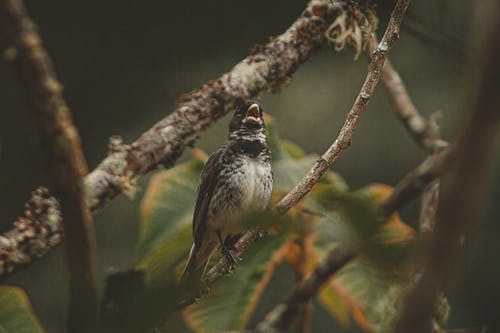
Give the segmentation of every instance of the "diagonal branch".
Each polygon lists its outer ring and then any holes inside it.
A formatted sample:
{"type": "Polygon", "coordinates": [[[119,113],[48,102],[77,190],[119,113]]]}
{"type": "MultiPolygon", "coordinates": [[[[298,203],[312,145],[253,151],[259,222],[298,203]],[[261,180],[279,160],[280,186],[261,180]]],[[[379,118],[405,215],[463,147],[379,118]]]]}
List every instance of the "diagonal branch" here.
{"type": "MultiPolygon", "coordinates": [[[[85,177],[84,182],[87,200],[92,211],[99,208],[123,191],[133,190],[136,178],[161,165],[171,167],[186,147],[193,144],[197,137],[215,121],[234,109],[241,101],[252,98],[265,91],[275,91],[287,84],[292,74],[316,50],[326,41],[325,32],[341,12],[342,2],[332,3],[328,1],[312,0],[293,24],[282,34],[273,38],[265,45],[254,47],[250,55],[220,77],[181,97],[178,101],[172,113],[158,122],[130,145],[122,144],[120,137],[113,137],[110,144],[110,154],[100,163],[98,167],[85,177]]],[[[35,258],[24,252],[25,258],[24,262],[14,261],[5,263],[0,255],[0,264],[9,266],[9,273],[12,273],[17,265],[25,265],[35,258]]],[[[9,59],[15,56],[15,50],[8,48],[9,59]]],[[[0,39],[0,46],[5,44],[0,39]]]]}
{"type": "Polygon", "coordinates": [[[66,248],[70,279],[69,331],[79,332],[89,327],[95,322],[97,313],[97,291],[94,267],[95,255],[95,239],[92,216],[86,202],[83,186],[83,179],[88,172],[88,168],[82,150],[80,138],[77,130],[73,123],[70,111],[62,95],[62,88],[54,72],[51,60],[43,47],[35,25],[29,16],[21,0],[2,0],[0,4],[0,30],[2,38],[15,54],[11,59],[17,74],[42,147],[44,151],[57,194],[60,198],[64,217],[64,233],[67,240],[66,248]]]}
{"type": "Polygon", "coordinates": [[[319,291],[322,286],[337,272],[356,257],[355,252],[350,249],[343,246],[339,245],[329,253],[323,262],[318,265],[309,278],[296,287],[292,293],[285,302],[279,304],[272,309],[267,315],[264,320],[259,323],[255,332],[288,332],[300,312],[307,304],[319,291]]]}
{"type": "MultiPolygon", "coordinates": [[[[433,116],[428,120],[421,115],[416,108],[402,79],[397,71],[392,65],[389,59],[387,59],[382,69],[382,82],[391,103],[393,111],[415,141],[420,147],[429,152],[437,152],[447,147],[448,143],[440,138],[438,127],[433,116]]],[[[370,59],[373,51],[377,42],[374,35],[368,41],[365,52],[370,59]]]]}
{"type": "Polygon", "coordinates": [[[440,152],[429,156],[419,165],[414,169],[405,175],[396,185],[392,193],[384,202],[381,206],[381,210],[385,216],[388,216],[407,204],[411,200],[417,196],[422,194],[428,184],[435,180],[447,170],[455,157],[454,152],[452,148],[448,148],[440,152]]]}
{"type": "Polygon", "coordinates": [[[387,92],[394,111],[396,115],[418,145],[425,150],[429,152],[438,152],[449,145],[441,139],[436,122],[434,118],[426,119],[420,114],[412,102],[408,92],[400,76],[388,59],[383,68],[382,74],[383,76],[382,82],[387,92]]]}
{"type": "Polygon", "coordinates": [[[441,48],[446,48],[453,52],[458,57],[466,59],[471,57],[476,51],[472,48],[461,41],[451,36],[449,36],[428,26],[418,18],[413,15],[408,15],[408,17],[405,21],[402,27],[411,33],[416,37],[427,43],[428,42],[432,43],[441,48]]]}

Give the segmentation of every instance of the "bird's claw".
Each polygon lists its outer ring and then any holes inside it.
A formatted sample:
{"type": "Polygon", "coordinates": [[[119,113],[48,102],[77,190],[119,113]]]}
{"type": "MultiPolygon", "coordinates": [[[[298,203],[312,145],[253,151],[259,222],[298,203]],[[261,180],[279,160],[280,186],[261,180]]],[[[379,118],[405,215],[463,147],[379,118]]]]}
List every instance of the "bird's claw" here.
{"type": "Polygon", "coordinates": [[[221,244],[221,252],[226,258],[229,262],[232,267],[235,266],[236,266],[237,262],[236,258],[232,255],[230,251],[232,250],[236,250],[234,246],[228,246],[224,244],[221,244]]]}

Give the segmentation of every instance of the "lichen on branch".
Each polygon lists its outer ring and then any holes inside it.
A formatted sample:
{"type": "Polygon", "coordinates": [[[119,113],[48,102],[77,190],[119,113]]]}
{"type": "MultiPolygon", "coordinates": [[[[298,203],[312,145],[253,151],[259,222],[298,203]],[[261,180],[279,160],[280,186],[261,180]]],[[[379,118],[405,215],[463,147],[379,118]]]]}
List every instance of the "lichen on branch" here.
{"type": "Polygon", "coordinates": [[[44,255],[54,246],[60,243],[62,236],[62,218],[60,214],[60,209],[58,201],[50,195],[46,188],[41,187],[32,192],[30,200],[25,204],[25,209],[24,216],[18,218],[13,224],[13,228],[3,233],[0,237],[0,275],[5,276],[11,273],[17,266],[29,264],[34,258],[38,258],[44,255]]]}

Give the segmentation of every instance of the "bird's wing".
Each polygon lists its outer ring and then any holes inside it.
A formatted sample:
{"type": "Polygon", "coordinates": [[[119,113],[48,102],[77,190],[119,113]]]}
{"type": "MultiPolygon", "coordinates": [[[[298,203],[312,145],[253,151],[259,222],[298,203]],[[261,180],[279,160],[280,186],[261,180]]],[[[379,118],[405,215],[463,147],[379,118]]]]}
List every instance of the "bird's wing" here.
{"type": "Polygon", "coordinates": [[[227,145],[223,145],[212,154],[207,161],[201,173],[199,186],[193,219],[193,235],[195,246],[200,246],[202,238],[205,232],[206,228],[208,208],[211,200],[214,189],[217,185],[219,173],[220,173],[221,165],[220,159],[225,152],[227,145]]]}

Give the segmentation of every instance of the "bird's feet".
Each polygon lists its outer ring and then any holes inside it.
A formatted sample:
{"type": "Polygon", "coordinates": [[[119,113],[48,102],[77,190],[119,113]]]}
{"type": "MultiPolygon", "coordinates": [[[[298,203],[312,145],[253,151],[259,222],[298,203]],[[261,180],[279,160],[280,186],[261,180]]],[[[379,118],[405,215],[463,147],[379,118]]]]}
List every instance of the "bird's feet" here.
{"type": "Polygon", "coordinates": [[[232,266],[236,266],[237,262],[236,258],[231,254],[231,250],[236,250],[234,246],[229,246],[223,243],[221,245],[221,251],[222,255],[224,255],[230,264],[232,266]]]}

